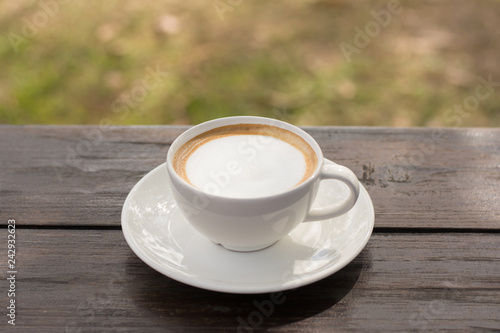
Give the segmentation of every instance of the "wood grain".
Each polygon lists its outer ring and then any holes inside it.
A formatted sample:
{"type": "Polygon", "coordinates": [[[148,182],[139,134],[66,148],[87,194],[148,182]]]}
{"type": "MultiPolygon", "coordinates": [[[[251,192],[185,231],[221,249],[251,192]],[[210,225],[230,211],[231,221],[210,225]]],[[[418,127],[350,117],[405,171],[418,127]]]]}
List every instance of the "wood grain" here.
{"type": "MultiPolygon", "coordinates": [[[[403,128],[399,129],[364,127],[315,127],[305,129],[318,141],[326,157],[352,169],[370,193],[375,206],[377,227],[415,228],[500,229],[500,129],[459,129],[403,128]]],[[[4,218],[0,223],[5,224],[7,218],[14,218],[22,225],[40,225],[119,226],[121,208],[127,194],[137,181],[156,166],[163,163],[169,146],[187,127],[157,126],[110,127],[88,126],[4,126],[0,127],[0,212],[4,218]]]]}
{"type": "MultiPolygon", "coordinates": [[[[370,332],[468,331],[482,329],[486,331],[500,328],[500,250],[497,234],[479,233],[379,233],[374,235],[360,255],[340,272],[311,285],[285,292],[268,316],[263,316],[259,328],[282,332],[318,332],[343,331],[370,332]]],[[[23,332],[95,332],[99,331],[156,332],[237,332],[241,323],[259,319],[256,304],[269,304],[270,294],[240,295],[211,292],[182,284],[160,274],[142,262],[128,247],[120,230],[90,230],[18,229],[16,234],[18,267],[16,294],[17,314],[16,327],[23,332]]],[[[3,269],[0,274],[0,289],[5,290],[6,284],[5,273],[3,269]]],[[[1,292],[0,304],[6,304],[6,293],[1,292]]],[[[7,326],[5,319],[0,324],[2,328],[7,326]]],[[[6,259],[2,256],[2,268],[6,259]]]]}
{"type": "MultiPolygon", "coordinates": [[[[121,208],[129,191],[145,174],[164,161],[169,146],[187,127],[155,126],[122,127],[74,126],[0,126],[0,225],[6,226],[8,219],[16,219],[16,262],[18,271],[16,284],[17,326],[22,332],[96,332],[101,331],[146,332],[251,332],[245,324],[262,319],[255,331],[308,332],[353,331],[357,332],[484,331],[500,331],[500,195],[500,129],[408,129],[324,127],[304,128],[318,141],[326,157],[352,169],[367,189],[374,203],[376,214],[376,229],[368,245],[357,258],[341,271],[316,283],[282,294],[283,303],[274,305],[268,316],[258,314],[257,304],[269,304],[270,294],[236,295],[212,292],[188,286],[164,276],[144,264],[129,248],[120,229],[121,208]]],[[[0,304],[7,304],[6,268],[0,271],[0,304]]],[[[5,254],[0,260],[1,267],[7,267],[5,254]]],[[[5,319],[0,325],[2,332],[7,325],[5,319]]]]}

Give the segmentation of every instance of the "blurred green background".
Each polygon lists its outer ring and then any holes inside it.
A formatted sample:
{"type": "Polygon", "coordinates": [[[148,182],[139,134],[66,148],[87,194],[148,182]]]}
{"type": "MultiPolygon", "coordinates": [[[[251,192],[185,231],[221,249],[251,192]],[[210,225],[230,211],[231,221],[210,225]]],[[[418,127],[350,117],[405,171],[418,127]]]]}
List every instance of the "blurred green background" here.
{"type": "Polygon", "coordinates": [[[424,1],[381,1],[316,0],[262,1],[237,0],[195,1],[126,1],[41,0],[37,1],[0,1],[0,65],[0,124],[194,124],[218,117],[234,115],[257,115],[283,119],[298,125],[456,126],[500,127],[500,1],[496,0],[473,1],[461,0],[424,1]],[[480,78],[499,83],[485,87],[480,78]]]}

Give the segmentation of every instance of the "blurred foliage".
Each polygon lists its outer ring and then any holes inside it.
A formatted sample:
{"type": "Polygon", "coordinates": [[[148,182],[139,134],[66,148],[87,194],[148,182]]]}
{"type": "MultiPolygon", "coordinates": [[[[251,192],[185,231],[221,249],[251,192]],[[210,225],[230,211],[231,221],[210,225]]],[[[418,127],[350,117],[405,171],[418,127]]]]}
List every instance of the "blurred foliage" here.
{"type": "Polygon", "coordinates": [[[218,117],[234,115],[258,115],[279,118],[300,125],[453,126],[500,126],[500,84],[488,96],[459,113],[453,108],[472,101],[481,78],[500,82],[500,67],[497,62],[500,48],[500,4],[498,0],[476,2],[456,0],[400,2],[400,12],[385,16],[385,24],[377,23],[373,13],[389,13],[389,1],[303,0],[282,2],[260,1],[154,1],[110,0],[101,2],[77,0],[42,0],[38,1],[1,1],[0,6],[0,64],[0,123],[19,124],[98,124],[104,122],[116,124],[193,124],[218,117]],[[366,44],[347,56],[341,45],[356,46],[355,39],[359,31],[371,34],[366,44]]]}

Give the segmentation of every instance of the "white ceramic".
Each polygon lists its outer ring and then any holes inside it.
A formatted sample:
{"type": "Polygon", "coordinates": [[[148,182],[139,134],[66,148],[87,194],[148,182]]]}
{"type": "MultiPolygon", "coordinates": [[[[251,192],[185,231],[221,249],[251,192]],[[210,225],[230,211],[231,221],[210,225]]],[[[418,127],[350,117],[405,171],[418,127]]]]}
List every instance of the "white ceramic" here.
{"type": "MultiPolygon", "coordinates": [[[[135,185],[125,201],[122,212],[122,228],[126,241],[139,258],[159,272],[175,280],[194,286],[210,290],[233,293],[257,293],[272,292],[296,288],[317,281],[338,271],[354,259],[366,245],[371,235],[374,225],[374,211],[370,196],[360,183],[360,196],[354,207],[347,213],[338,217],[313,223],[302,223],[289,234],[272,246],[259,251],[242,253],[226,250],[210,241],[194,229],[183,217],[173,198],[165,164],[162,164],[149,173],[135,185]]],[[[332,200],[339,200],[348,194],[346,187],[336,180],[322,181],[315,203],[318,207],[327,204],[332,200]]],[[[334,164],[327,160],[325,164],[334,164]]]]}
{"type": "Polygon", "coordinates": [[[166,163],[172,186],[173,195],[185,218],[194,228],[214,242],[222,245],[228,249],[238,251],[254,251],[268,247],[287,235],[303,221],[317,221],[342,215],[349,211],[354,206],[359,194],[359,183],[353,172],[347,168],[336,164],[325,165],[322,152],[318,144],[309,134],[297,127],[285,122],[268,118],[244,116],[236,117],[220,118],[200,124],[191,128],[179,136],[173,143],[169,149],[166,163]],[[312,175],[299,185],[276,195],[254,198],[234,198],[208,194],[186,182],[174,170],[172,162],[177,150],[188,141],[198,135],[218,127],[244,123],[270,125],[288,130],[302,137],[313,149],[317,156],[318,164],[312,175]],[[320,183],[323,179],[334,179],[342,181],[350,191],[345,192],[345,196],[332,201],[320,208],[312,208],[320,183]]]}

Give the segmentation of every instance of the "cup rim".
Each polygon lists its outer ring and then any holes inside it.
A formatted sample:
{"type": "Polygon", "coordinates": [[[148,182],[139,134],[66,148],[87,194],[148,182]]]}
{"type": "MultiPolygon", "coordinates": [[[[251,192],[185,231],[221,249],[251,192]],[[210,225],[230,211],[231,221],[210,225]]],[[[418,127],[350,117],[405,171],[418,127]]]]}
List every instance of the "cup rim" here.
{"type": "Polygon", "coordinates": [[[239,202],[251,200],[266,200],[288,194],[297,192],[309,186],[309,184],[318,178],[324,163],[324,159],[322,151],[319,145],[312,136],[299,127],[278,119],[255,116],[232,116],[213,119],[193,126],[182,133],[173,141],[168,150],[166,160],[167,169],[170,177],[174,177],[181,184],[186,187],[196,195],[205,197],[208,199],[218,199],[231,200],[235,202],[239,202]],[[207,131],[220,127],[230,125],[245,124],[260,124],[273,126],[289,130],[303,138],[313,149],[317,158],[317,164],[315,170],[308,178],[298,185],[278,193],[262,196],[245,198],[233,197],[208,193],[190,184],[177,174],[173,167],[172,159],[180,146],[194,137],[207,131]]]}

